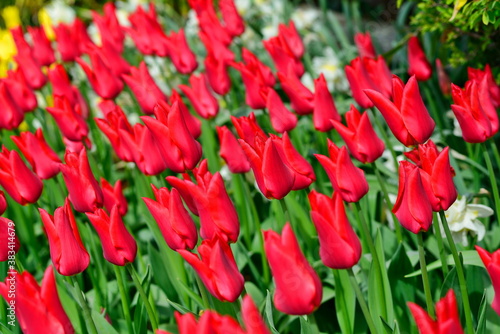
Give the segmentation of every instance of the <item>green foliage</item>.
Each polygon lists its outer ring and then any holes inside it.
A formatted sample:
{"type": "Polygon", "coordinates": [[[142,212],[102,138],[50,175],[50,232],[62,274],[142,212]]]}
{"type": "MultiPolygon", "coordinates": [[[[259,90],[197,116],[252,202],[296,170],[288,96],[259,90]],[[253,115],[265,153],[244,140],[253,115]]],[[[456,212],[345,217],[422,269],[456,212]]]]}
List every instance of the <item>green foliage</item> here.
{"type": "Polygon", "coordinates": [[[476,66],[488,63],[494,66],[499,64],[498,50],[500,38],[500,2],[488,0],[478,0],[474,1],[468,0],[419,0],[417,4],[417,11],[411,20],[411,24],[423,32],[429,32],[438,36],[443,47],[441,49],[449,53],[449,62],[453,67],[467,63],[472,66],[476,66]]]}

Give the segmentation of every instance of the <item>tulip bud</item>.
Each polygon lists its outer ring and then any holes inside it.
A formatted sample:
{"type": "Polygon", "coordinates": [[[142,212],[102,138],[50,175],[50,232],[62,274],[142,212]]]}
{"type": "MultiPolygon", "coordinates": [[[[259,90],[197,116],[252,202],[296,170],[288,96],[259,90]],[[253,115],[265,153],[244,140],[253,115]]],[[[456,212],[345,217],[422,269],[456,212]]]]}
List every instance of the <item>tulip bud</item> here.
{"type": "Polygon", "coordinates": [[[121,216],[123,216],[127,213],[128,209],[128,204],[123,194],[121,180],[117,181],[113,187],[108,181],[101,177],[100,183],[101,181],[101,187],[103,194],[103,202],[104,206],[110,214],[112,209],[116,205],[121,216]]]}
{"type": "Polygon", "coordinates": [[[183,74],[188,74],[193,72],[197,68],[198,64],[196,58],[194,54],[190,48],[187,42],[183,29],[179,29],[179,31],[177,32],[172,31],[168,37],[165,41],[166,47],[171,60],[177,70],[178,71],[183,74]]]}
{"type": "Polygon", "coordinates": [[[399,166],[399,182],[398,195],[392,211],[395,214],[402,226],[411,232],[416,234],[422,231],[426,232],[432,223],[432,205],[425,191],[422,180],[419,168],[407,161],[400,161],[399,166]]]}
{"type": "Polygon", "coordinates": [[[224,240],[218,236],[209,240],[203,240],[198,249],[201,259],[196,255],[185,250],[178,250],[179,254],[193,267],[210,293],[221,301],[225,301],[234,302],[242,292],[244,283],[244,279],[242,275],[239,271],[229,244],[224,240]]]}
{"type": "Polygon", "coordinates": [[[25,205],[29,203],[35,203],[39,198],[43,189],[43,184],[39,177],[30,170],[25,164],[16,151],[10,151],[3,147],[0,153],[0,184],[9,195],[17,202],[22,205],[25,205]]]}
{"type": "Polygon", "coordinates": [[[90,261],[90,257],[81,240],[76,222],[68,198],[66,198],[64,206],[56,209],[53,216],[43,209],[39,208],[39,210],[49,243],[51,259],[56,269],[61,275],[68,276],[72,276],[82,272],[88,267],[90,261]]]}
{"type": "Polygon", "coordinates": [[[352,156],[363,163],[371,163],[378,159],[383,154],[385,147],[383,142],[376,133],[373,128],[367,113],[366,112],[361,115],[359,111],[352,104],[350,109],[346,114],[347,126],[344,126],[340,121],[332,120],[331,121],[334,127],[340,135],[346,144],[352,156]]]}
{"type": "Polygon", "coordinates": [[[420,144],[417,148],[410,152],[405,153],[406,156],[420,167],[420,173],[425,191],[432,205],[433,211],[438,212],[442,210],[447,210],[456,200],[458,195],[453,181],[453,175],[454,173],[449,160],[449,146],[439,152],[436,146],[430,139],[426,144],[420,144]]]}
{"type": "Polygon", "coordinates": [[[475,247],[491,279],[495,295],[492,305],[493,309],[500,315],[500,250],[490,253],[482,248],[476,245],[475,247]]]}
{"type": "Polygon", "coordinates": [[[435,126],[435,122],[430,116],[420,94],[415,76],[412,76],[405,85],[397,76],[393,76],[393,102],[390,101],[380,93],[376,91],[368,89],[364,90],[365,93],[380,111],[392,132],[398,140],[406,146],[412,146],[426,142],[432,134],[435,126]]]}
{"type": "Polygon", "coordinates": [[[101,39],[102,45],[107,47],[111,47],[119,53],[122,53],[123,49],[123,44],[125,36],[121,26],[120,25],[115,12],[116,10],[114,3],[108,1],[103,7],[104,13],[105,14],[101,16],[94,11],[92,13],[93,20],[99,30],[101,39]]]}
{"type": "Polygon", "coordinates": [[[118,211],[118,207],[114,206],[109,216],[104,210],[98,209],[93,213],[86,213],[87,216],[97,232],[102,243],[103,253],[104,258],[111,263],[118,266],[123,266],[134,261],[137,253],[137,245],[133,237],[127,230],[118,211]]]}
{"type": "Polygon", "coordinates": [[[372,42],[371,36],[369,32],[365,32],[367,33],[356,33],[354,37],[354,40],[359,53],[359,55],[362,59],[364,57],[375,58],[377,53],[376,52],[372,42]]]}
{"type": "Polygon", "coordinates": [[[228,34],[233,37],[240,36],[244,32],[245,28],[244,21],[238,12],[234,2],[234,0],[221,0],[218,2],[224,23],[224,27],[228,34]]]}
{"type": "Polygon", "coordinates": [[[283,102],[279,96],[274,89],[270,88],[266,88],[266,90],[260,93],[264,92],[267,97],[266,107],[268,110],[270,119],[273,127],[276,132],[281,133],[293,130],[297,124],[297,117],[287,109],[283,102]]]}
{"type": "Polygon", "coordinates": [[[0,114],[0,129],[4,129],[11,130],[15,129],[21,124],[24,119],[24,112],[20,107],[15,101],[10,93],[6,83],[0,80],[0,105],[2,105],[2,111],[0,114]]]}
{"type": "Polygon", "coordinates": [[[55,62],[54,52],[50,42],[46,35],[43,27],[31,27],[31,26],[27,28],[31,36],[33,43],[33,50],[37,50],[33,54],[38,63],[42,66],[48,66],[55,62]]]}
{"type": "Polygon", "coordinates": [[[193,107],[198,114],[202,117],[206,119],[210,119],[216,116],[219,110],[219,106],[216,98],[212,94],[209,89],[207,85],[207,80],[205,74],[199,75],[201,76],[191,75],[189,79],[190,86],[184,85],[179,85],[179,89],[188,97],[193,107]]]}
{"type": "Polygon", "coordinates": [[[435,320],[431,319],[427,312],[415,303],[408,303],[408,306],[414,318],[420,334],[463,334],[463,330],[460,321],[460,317],[457,306],[455,294],[453,289],[450,289],[446,295],[436,304],[437,319],[435,320]]]}
{"type": "Polygon", "coordinates": [[[320,256],[324,264],[328,267],[335,269],[346,269],[351,268],[358,263],[362,253],[361,243],[350,224],[347,217],[342,199],[338,192],[334,192],[332,198],[313,190],[308,196],[311,206],[311,217],[318,233],[320,245],[320,256]]]}
{"type": "Polygon", "coordinates": [[[408,72],[410,76],[415,76],[418,81],[426,81],[431,77],[432,73],[432,68],[418,39],[415,35],[409,39],[408,44],[408,61],[409,67],[408,72]]]}
{"type": "Polygon", "coordinates": [[[178,191],[174,187],[171,192],[166,188],[162,188],[158,189],[152,185],[152,188],[155,195],[156,201],[142,197],[151,214],[157,223],[168,246],[173,250],[184,249],[193,249],[196,245],[198,238],[196,227],[191,217],[183,205],[178,191]]]}
{"type": "Polygon", "coordinates": [[[27,270],[20,273],[14,271],[7,276],[4,282],[0,282],[0,293],[9,305],[15,305],[15,309],[16,317],[22,332],[28,334],[40,333],[41,329],[47,333],[70,334],[75,332],[70,320],[66,314],[59,298],[56,282],[52,266],[49,266],[44,273],[41,285],[38,284],[33,276],[27,270]],[[15,298],[11,297],[11,291],[12,281],[15,281],[15,298]]]}
{"type": "Polygon", "coordinates": [[[336,108],[333,98],[328,89],[326,81],[322,73],[318,78],[314,80],[315,91],[314,96],[314,100],[313,121],[315,129],[319,131],[325,132],[330,131],[333,127],[332,123],[329,121],[333,120],[340,121],[341,119],[336,108]]]}
{"type": "Polygon", "coordinates": [[[281,236],[272,230],[264,231],[264,246],[276,287],[273,300],[276,308],[281,312],[292,315],[302,315],[309,314],[319,307],[322,297],[322,287],[320,279],[301,251],[298,243],[293,231],[288,222],[284,227],[281,236]]]}
{"type": "Polygon", "coordinates": [[[69,199],[77,212],[94,212],[97,208],[102,207],[104,198],[100,187],[91,170],[87,156],[86,150],[82,149],[79,153],[75,152],[66,151],[64,159],[65,159],[66,164],[61,164],[60,168],[69,193],[69,199]]]}
{"type": "Polygon", "coordinates": [[[46,142],[41,128],[37,129],[35,134],[28,132],[23,132],[18,136],[11,136],[12,141],[16,144],[32,167],[34,172],[42,179],[50,179],[59,173],[59,166],[61,161],[57,154],[50,148],[46,142]]]}
{"type": "Polygon", "coordinates": [[[245,325],[246,329],[246,333],[251,334],[271,334],[265,323],[260,313],[252,299],[250,295],[246,295],[243,299],[242,308],[242,313],[243,321],[245,325]]]}
{"type": "Polygon", "coordinates": [[[28,84],[21,68],[19,68],[15,71],[9,70],[7,73],[7,78],[4,78],[3,81],[7,86],[9,92],[12,97],[13,101],[26,113],[32,111],[36,108],[38,104],[36,96],[32,89],[28,84]]]}
{"type": "Polygon", "coordinates": [[[325,170],[332,184],[334,191],[338,192],[344,201],[349,202],[357,202],[368,192],[369,188],[363,170],[355,166],[352,162],[348,154],[346,147],[344,146],[339,149],[333,142],[328,139],[328,146],[330,158],[316,153],[315,156],[319,161],[325,170]]]}
{"type": "Polygon", "coordinates": [[[313,112],[314,108],[314,103],[315,95],[307,88],[303,85],[298,77],[293,73],[290,67],[287,72],[282,72],[278,72],[278,77],[280,81],[282,87],[284,91],[290,99],[292,108],[297,114],[302,115],[309,114],[313,112]],[[283,74],[287,73],[287,75],[283,74]]]}
{"type": "Polygon", "coordinates": [[[219,153],[226,163],[232,173],[246,173],[251,169],[250,164],[243,150],[235,137],[231,131],[225,126],[220,127],[216,126],[220,144],[220,149],[219,153]]]}

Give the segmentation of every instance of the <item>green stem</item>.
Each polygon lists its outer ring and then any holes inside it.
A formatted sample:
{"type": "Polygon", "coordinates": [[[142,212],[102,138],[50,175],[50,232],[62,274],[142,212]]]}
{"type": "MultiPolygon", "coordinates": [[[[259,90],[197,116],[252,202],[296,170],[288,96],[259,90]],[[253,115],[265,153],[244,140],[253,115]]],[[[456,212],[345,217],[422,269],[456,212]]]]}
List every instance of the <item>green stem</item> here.
{"type": "Polygon", "coordinates": [[[468,294],[466,281],[462,263],[460,260],[457,249],[450,231],[446,217],[444,211],[440,211],[439,213],[446,235],[453,257],[455,264],[460,287],[466,322],[466,330],[467,334],[473,334],[474,332],[471,314],[471,311],[468,294]]]}
{"type": "Polygon", "coordinates": [[[320,333],[318,328],[317,323],[315,318],[314,313],[312,313],[307,315],[307,319],[310,325],[310,329],[312,329],[312,333],[316,333],[318,334],[320,333]]]}
{"type": "Polygon", "coordinates": [[[130,307],[129,309],[130,301],[127,294],[127,290],[124,284],[124,282],[122,274],[122,267],[117,266],[113,265],[113,266],[117,280],[119,290],[121,298],[122,307],[124,316],[126,320],[128,329],[128,332],[132,334],[135,332],[134,329],[130,313],[130,307]]]}
{"type": "Polygon", "coordinates": [[[386,131],[382,125],[378,120],[377,115],[376,117],[375,112],[372,112],[372,118],[375,125],[379,130],[383,138],[383,139],[389,150],[393,159],[394,168],[395,172],[397,172],[399,168],[399,166],[396,153],[388,135],[386,131]]]}
{"type": "Polygon", "coordinates": [[[428,275],[426,264],[425,256],[425,252],[423,242],[423,238],[422,233],[418,233],[417,236],[418,242],[418,246],[420,265],[422,274],[422,278],[424,289],[427,307],[428,312],[431,317],[434,318],[435,314],[434,306],[430,289],[430,285],[428,275]]]}
{"type": "Polygon", "coordinates": [[[84,294],[82,290],[81,290],[77,280],[75,276],[67,276],[69,281],[73,286],[75,290],[83,311],[83,315],[86,323],[87,324],[87,328],[91,334],[98,334],[97,330],[93,321],[90,310],[88,305],[84,294]]]}
{"type": "Polygon", "coordinates": [[[385,201],[388,208],[391,213],[393,219],[396,235],[399,243],[401,243],[403,239],[401,228],[401,227],[398,220],[394,214],[391,209],[393,205],[389,198],[389,194],[384,180],[379,171],[375,163],[371,163],[374,170],[379,184],[382,190],[383,195],[385,201]]]}
{"type": "Polygon", "coordinates": [[[348,333],[353,333],[353,330],[350,323],[348,312],[347,313],[348,308],[345,297],[343,296],[344,298],[339,298],[339,297],[338,293],[337,295],[337,289],[340,289],[339,290],[344,287],[341,284],[341,280],[339,272],[339,270],[335,269],[332,270],[333,274],[335,283],[335,287],[336,295],[335,300],[336,302],[338,297],[340,300],[341,304],[341,308],[342,308],[346,311],[344,312],[340,312],[336,311],[336,314],[338,317],[339,313],[342,315],[344,322],[347,326],[346,331],[348,333]]]}
{"type": "Polygon", "coordinates": [[[433,224],[434,234],[435,234],[438,246],[440,258],[442,266],[442,269],[444,277],[446,277],[449,271],[448,270],[448,266],[445,251],[443,244],[443,240],[440,226],[439,221],[437,218],[437,214],[434,212],[433,214],[435,223],[433,224]]]}
{"type": "Polygon", "coordinates": [[[486,146],[485,143],[482,143],[483,149],[483,153],[487,166],[489,174],[490,182],[491,183],[494,200],[495,206],[495,210],[497,218],[497,222],[500,222],[500,199],[498,187],[495,172],[494,173],[492,162],[486,146]]]}
{"type": "Polygon", "coordinates": [[[377,329],[373,321],[373,319],[367,305],[356,279],[353,271],[352,268],[348,268],[350,269],[347,269],[350,279],[351,284],[354,290],[359,304],[361,308],[366,321],[371,333],[376,334],[377,333],[377,329]]]}
{"type": "Polygon", "coordinates": [[[149,316],[154,333],[158,328],[158,323],[155,315],[150,305],[148,297],[143,288],[140,281],[137,273],[132,263],[127,263],[126,267],[130,274],[145,306],[147,312],[149,316]]]}
{"type": "Polygon", "coordinates": [[[290,222],[290,214],[285,201],[284,198],[280,199],[279,201],[283,214],[283,218],[284,220],[283,225],[284,225],[288,222],[290,222]]]}
{"type": "Polygon", "coordinates": [[[361,206],[359,202],[355,202],[354,204],[356,209],[355,212],[358,221],[364,234],[371,254],[376,266],[380,268],[379,257],[378,259],[376,248],[372,237],[367,224],[363,215],[361,206]]]}

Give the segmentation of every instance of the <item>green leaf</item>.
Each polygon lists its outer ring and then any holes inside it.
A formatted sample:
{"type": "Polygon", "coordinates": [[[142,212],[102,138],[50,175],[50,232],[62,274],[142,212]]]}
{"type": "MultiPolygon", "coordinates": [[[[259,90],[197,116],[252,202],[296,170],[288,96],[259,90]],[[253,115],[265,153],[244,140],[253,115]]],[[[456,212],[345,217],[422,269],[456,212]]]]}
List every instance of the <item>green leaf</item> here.
{"type": "Polygon", "coordinates": [[[269,327],[274,334],[279,334],[275,327],[273,317],[273,312],[271,299],[271,295],[269,291],[269,289],[267,292],[265,309],[265,313],[268,324],[269,327]]]}
{"type": "MultiPolygon", "coordinates": [[[[469,250],[461,252],[463,259],[464,265],[471,265],[485,268],[484,267],[484,264],[475,250],[469,250]]],[[[427,265],[427,272],[431,271],[441,267],[441,259],[427,265]]],[[[416,276],[421,275],[421,270],[418,270],[404,276],[406,278],[412,277],[416,276]]],[[[447,263],[450,265],[454,265],[453,256],[450,254],[447,258],[447,263]]]]}
{"type": "Polygon", "coordinates": [[[476,334],[485,334],[486,332],[486,311],[488,303],[487,300],[486,295],[486,291],[485,289],[483,295],[479,309],[478,320],[476,334]]]}
{"type": "Polygon", "coordinates": [[[92,310],[92,318],[96,327],[98,333],[114,334],[118,334],[118,333],[115,329],[105,318],[102,314],[94,310],[92,310]]]}
{"type": "Polygon", "coordinates": [[[310,328],[314,326],[306,320],[305,317],[306,316],[302,316],[300,317],[299,318],[300,322],[301,334],[313,334],[314,332],[312,328],[310,328]]]}

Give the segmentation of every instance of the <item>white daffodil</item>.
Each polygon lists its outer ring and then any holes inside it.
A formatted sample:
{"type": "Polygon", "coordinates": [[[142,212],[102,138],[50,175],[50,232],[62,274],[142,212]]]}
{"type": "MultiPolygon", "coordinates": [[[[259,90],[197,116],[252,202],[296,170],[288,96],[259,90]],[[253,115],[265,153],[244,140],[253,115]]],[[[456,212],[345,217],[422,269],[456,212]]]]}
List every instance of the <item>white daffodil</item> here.
{"type": "MultiPolygon", "coordinates": [[[[477,240],[479,241],[483,239],[485,235],[485,226],[476,218],[482,218],[491,216],[494,212],[490,207],[479,204],[467,204],[465,196],[457,200],[445,213],[446,218],[454,241],[467,247],[468,243],[467,233],[469,233],[473,236],[477,236],[477,240]]],[[[445,234],[443,229],[441,226],[442,233],[445,234]]]]}

